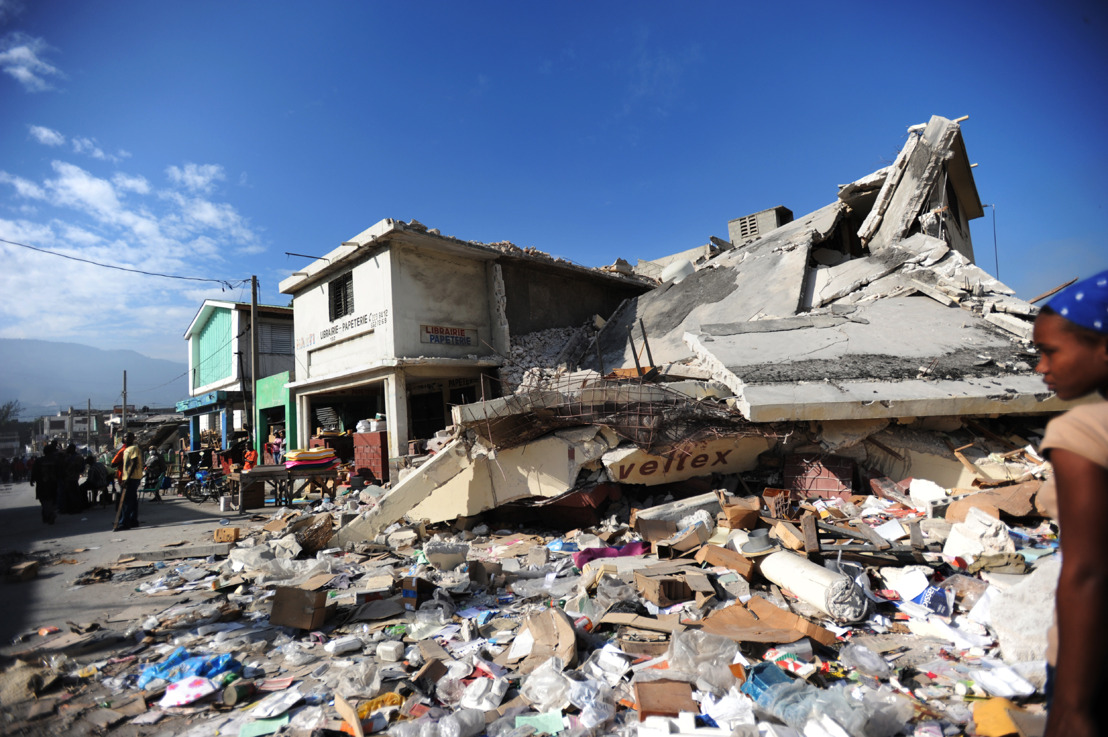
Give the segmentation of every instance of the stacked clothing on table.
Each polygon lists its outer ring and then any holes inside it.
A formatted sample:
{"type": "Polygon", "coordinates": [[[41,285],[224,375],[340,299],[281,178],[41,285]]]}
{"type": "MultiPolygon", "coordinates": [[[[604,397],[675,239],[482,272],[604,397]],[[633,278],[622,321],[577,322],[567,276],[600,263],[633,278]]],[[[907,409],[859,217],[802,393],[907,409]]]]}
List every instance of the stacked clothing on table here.
{"type": "Polygon", "coordinates": [[[285,465],[286,469],[311,470],[328,470],[336,468],[339,464],[339,460],[336,455],[334,449],[328,448],[312,448],[310,449],[294,449],[286,452],[285,465]]]}

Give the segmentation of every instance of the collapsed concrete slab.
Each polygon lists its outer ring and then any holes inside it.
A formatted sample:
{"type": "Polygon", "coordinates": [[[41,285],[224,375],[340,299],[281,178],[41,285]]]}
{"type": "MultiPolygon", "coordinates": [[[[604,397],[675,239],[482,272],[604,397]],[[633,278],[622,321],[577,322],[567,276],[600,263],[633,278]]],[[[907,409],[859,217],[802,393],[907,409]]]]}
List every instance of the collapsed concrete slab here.
{"type": "Polygon", "coordinates": [[[681,338],[685,332],[696,331],[705,322],[720,322],[721,315],[736,323],[766,316],[788,316],[796,313],[804,296],[806,271],[811,248],[827,239],[846,211],[844,203],[833,203],[805,217],[782,226],[749,245],[726,252],[711,260],[695,273],[676,284],[667,284],[628,302],[610,318],[597,338],[601,357],[598,362],[594,351],[586,351],[581,365],[605,372],[616,367],[634,367],[634,351],[628,340],[629,329],[641,343],[640,319],[645,330],[655,364],[660,366],[689,360],[691,353],[681,338]]]}
{"type": "Polygon", "coordinates": [[[892,166],[839,188],[838,201],[707,260],[680,284],[665,285],[625,303],[596,338],[597,359],[586,353],[582,363],[597,370],[628,369],[636,355],[636,345],[648,339],[657,364],[679,361],[705,368],[736,395],[732,405],[753,422],[1050,412],[1066,408],[1050,396],[1033,372],[1029,339],[1035,307],[1013,297],[1013,291],[974,265],[968,222],[983,214],[958,122],[935,116],[925,125],[911,127],[908,141],[892,166]]]}
{"type": "Polygon", "coordinates": [[[556,433],[514,448],[495,450],[479,447],[467,451],[462,443],[454,440],[415,473],[408,476],[384,495],[373,513],[342,528],[336,541],[340,545],[370,538],[392,523],[405,517],[435,523],[478,514],[521,499],[557,496],[572,488],[583,468],[593,467],[611,446],[599,429],[594,427],[556,433]]]}

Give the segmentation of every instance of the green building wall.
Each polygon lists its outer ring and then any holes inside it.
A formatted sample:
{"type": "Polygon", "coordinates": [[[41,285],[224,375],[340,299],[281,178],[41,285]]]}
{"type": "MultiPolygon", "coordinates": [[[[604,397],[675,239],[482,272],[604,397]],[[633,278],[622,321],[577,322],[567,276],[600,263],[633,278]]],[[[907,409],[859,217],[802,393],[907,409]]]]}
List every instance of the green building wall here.
{"type": "Polygon", "coordinates": [[[297,421],[295,404],[286,386],[292,380],[291,373],[287,371],[260,379],[256,382],[257,390],[256,415],[254,419],[255,435],[255,449],[261,458],[269,433],[269,422],[263,423],[263,410],[283,407],[285,411],[284,423],[286,434],[286,448],[298,448],[296,435],[297,421]]]}

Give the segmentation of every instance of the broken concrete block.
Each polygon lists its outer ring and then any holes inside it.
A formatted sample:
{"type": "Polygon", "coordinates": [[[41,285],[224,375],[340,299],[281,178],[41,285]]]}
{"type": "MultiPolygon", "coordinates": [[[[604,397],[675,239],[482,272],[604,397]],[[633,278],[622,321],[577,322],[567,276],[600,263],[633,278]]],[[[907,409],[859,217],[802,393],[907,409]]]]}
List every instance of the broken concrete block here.
{"type": "Polygon", "coordinates": [[[957,557],[977,557],[982,555],[1015,552],[1015,547],[1010,537],[1008,525],[979,509],[971,508],[968,512],[964,522],[953,525],[943,549],[943,555],[957,557]]]}
{"type": "Polygon", "coordinates": [[[1048,605],[1054,601],[1061,561],[1056,555],[1044,560],[1030,573],[992,598],[989,604],[989,625],[996,633],[1002,656],[1006,662],[1036,661],[1044,660],[1047,646],[1047,634],[1054,620],[1054,606],[1048,605]]]}

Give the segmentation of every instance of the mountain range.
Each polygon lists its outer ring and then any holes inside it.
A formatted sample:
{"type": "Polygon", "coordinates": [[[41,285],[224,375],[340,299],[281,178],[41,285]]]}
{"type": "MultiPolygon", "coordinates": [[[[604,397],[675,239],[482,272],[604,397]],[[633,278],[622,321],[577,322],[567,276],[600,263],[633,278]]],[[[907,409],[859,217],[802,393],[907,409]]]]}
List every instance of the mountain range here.
{"type": "Polygon", "coordinates": [[[91,399],[92,409],[108,410],[122,404],[123,372],[127,372],[127,405],[138,407],[170,407],[188,396],[187,363],[151,358],[130,350],[104,350],[88,345],[27,339],[0,339],[0,403],[16,400],[22,405],[21,419],[28,420],[39,416],[56,414],[69,408],[85,409],[91,399]]]}

